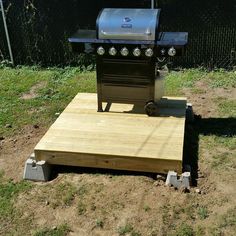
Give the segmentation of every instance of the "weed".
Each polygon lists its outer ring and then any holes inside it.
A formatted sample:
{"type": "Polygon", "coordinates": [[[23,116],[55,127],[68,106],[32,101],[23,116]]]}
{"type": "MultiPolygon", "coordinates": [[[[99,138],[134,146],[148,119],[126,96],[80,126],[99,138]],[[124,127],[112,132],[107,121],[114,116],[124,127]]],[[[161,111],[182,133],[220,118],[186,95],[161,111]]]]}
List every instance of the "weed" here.
{"type": "Polygon", "coordinates": [[[192,227],[187,224],[184,223],[179,226],[181,227],[179,227],[174,235],[175,236],[194,236],[194,231],[192,227]]]}
{"type": "Polygon", "coordinates": [[[81,185],[83,186],[79,187],[78,191],[78,195],[81,197],[82,197],[86,194],[88,193],[88,189],[86,185],[81,185]]]}
{"type": "Polygon", "coordinates": [[[4,171],[2,170],[0,170],[0,183],[3,179],[4,175],[4,171]]]}
{"type": "Polygon", "coordinates": [[[55,229],[44,228],[44,229],[39,230],[36,232],[35,232],[34,236],[66,236],[70,231],[70,229],[68,225],[66,224],[62,224],[64,225],[61,225],[55,229]]]}
{"type": "Polygon", "coordinates": [[[97,219],[96,222],[96,227],[103,228],[104,224],[103,220],[99,219],[97,219]]]}
{"type": "Polygon", "coordinates": [[[96,209],[96,207],[95,203],[91,203],[91,205],[90,209],[93,211],[97,210],[96,209]]]}
{"type": "Polygon", "coordinates": [[[73,201],[76,194],[76,187],[71,184],[72,183],[65,182],[60,184],[55,187],[55,192],[53,198],[52,205],[54,208],[60,205],[64,205],[69,206],[72,204],[72,200],[73,201]]]}
{"type": "Polygon", "coordinates": [[[206,207],[200,207],[198,210],[198,214],[200,219],[203,220],[207,218],[209,216],[208,211],[206,207]]]}
{"type": "Polygon", "coordinates": [[[132,231],[130,235],[131,236],[141,236],[141,233],[136,231],[132,231]]]}
{"type": "Polygon", "coordinates": [[[118,229],[119,236],[120,235],[124,235],[128,233],[130,233],[134,230],[133,229],[132,225],[128,224],[124,225],[126,226],[120,226],[118,229]]]}
{"type": "Polygon", "coordinates": [[[82,215],[85,214],[86,210],[86,205],[82,202],[80,200],[77,206],[78,215],[82,215]]]}
{"type": "Polygon", "coordinates": [[[205,235],[205,229],[203,227],[199,226],[198,225],[195,231],[195,235],[197,236],[201,236],[205,235]]]}
{"type": "Polygon", "coordinates": [[[144,211],[147,212],[151,210],[151,209],[148,205],[144,205],[144,211]]]}

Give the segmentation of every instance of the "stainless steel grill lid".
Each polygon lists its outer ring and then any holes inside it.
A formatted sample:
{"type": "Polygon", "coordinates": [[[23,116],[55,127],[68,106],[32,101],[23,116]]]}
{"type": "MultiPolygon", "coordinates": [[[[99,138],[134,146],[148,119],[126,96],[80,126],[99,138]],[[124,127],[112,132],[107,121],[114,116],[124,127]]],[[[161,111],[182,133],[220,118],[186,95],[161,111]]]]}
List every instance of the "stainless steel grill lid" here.
{"type": "Polygon", "coordinates": [[[107,39],[128,40],[155,40],[158,33],[157,31],[159,23],[160,9],[120,9],[106,8],[102,10],[102,11],[97,20],[97,24],[98,36],[99,39],[107,39]]]}

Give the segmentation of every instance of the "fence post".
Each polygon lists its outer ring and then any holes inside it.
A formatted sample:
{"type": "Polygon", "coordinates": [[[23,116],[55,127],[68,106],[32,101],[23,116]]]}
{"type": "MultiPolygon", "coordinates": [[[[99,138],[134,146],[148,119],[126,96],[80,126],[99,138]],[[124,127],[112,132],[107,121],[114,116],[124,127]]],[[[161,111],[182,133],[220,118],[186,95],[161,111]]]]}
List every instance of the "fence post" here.
{"type": "Polygon", "coordinates": [[[4,9],[3,2],[4,1],[0,0],[0,9],[2,13],[3,22],[6,36],[8,47],[10,58],[11,61],[14,66],[14,61],[12,52],[10,40],[7,26],[5,14],[4,9]]]}

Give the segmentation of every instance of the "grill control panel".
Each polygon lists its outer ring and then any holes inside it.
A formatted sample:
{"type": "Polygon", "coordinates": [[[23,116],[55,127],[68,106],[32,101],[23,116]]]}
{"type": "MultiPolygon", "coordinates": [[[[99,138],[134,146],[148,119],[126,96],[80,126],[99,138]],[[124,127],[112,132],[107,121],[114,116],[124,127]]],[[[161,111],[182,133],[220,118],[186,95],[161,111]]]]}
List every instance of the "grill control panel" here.
{"type": "Polygon", "coordinates": [[[96,51],[97,55],[102,56],[107,55],[115,57],[115,56],[119,56],[128,57],[126,56],[133,57],[140,57],[144,56],[147,57],[160,56],[164,57],[168,56],[172,57],[178,54],[178,49],[172,46],[167,48],[161,47],[163,48],[155,47],[131,46],[112,45],[108,46],[100,46],[102,45],[98,46],[97,47],[96,51]]]}

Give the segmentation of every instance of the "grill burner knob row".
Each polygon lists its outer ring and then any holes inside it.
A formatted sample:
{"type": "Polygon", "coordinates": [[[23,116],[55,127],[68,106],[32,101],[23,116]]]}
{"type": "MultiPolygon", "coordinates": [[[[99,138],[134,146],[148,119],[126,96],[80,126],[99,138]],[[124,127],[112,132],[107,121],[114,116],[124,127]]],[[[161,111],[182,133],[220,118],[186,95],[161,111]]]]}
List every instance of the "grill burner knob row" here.
{"type": "MultiPolygon", "coordinates": [[[[145,50],[145,55],[148,57],[152,57],[154,53],[153,50],[154,49],[149,48],[145,50]]],[[[105,54],[105,49],[101,46],[97,48],[97,54],[101,56],[105,54]]],[[[133,50],[133,54],[136,58],[137,57],[141,56],[141,51],[138,47],[133,50]]],[[[121,49],[120,52],[122,56],[128,56],[129,52],[129,50],[125,47],[121,49]]],[[[176,49],[173,47],[171,47],[168,51],[168,55],[171,56],[175,56],[176,54],[176,49]]],[[[115,47],[111,47],[109,50],[109,54],[112,56],[115,56],[117,53],[117,51],[115,47]]],[[[162,49],[161,52],[162,55],[166,54],[165,53],[165,49],[162,49]]]]}
{"type": "Polygon", "coordinates": [[[117,50],[113,47],[112,46],[109,50],[109,54],[112,56],[115,56],[117,54],[117,50]]]}

